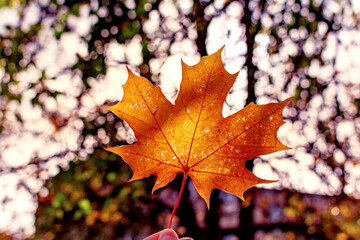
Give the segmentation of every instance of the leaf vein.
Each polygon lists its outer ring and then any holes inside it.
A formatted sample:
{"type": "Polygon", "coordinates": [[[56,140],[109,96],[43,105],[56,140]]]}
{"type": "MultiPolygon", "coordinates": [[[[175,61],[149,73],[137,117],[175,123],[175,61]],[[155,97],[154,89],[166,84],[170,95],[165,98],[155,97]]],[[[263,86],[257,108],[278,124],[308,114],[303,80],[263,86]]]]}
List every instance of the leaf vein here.
{"type": "MultiPolygon", "coordinates": [[[[156,123],[159,128],[159,130],[162,134],[164,138],[169,146],[172,152],[173,152],[181,166],[184,168],[184,167],[179,158],[174,150],[166,137],[166,136],[163,131],[155,116],[156,115],[153,115],[149,106],[143,95],[141,94],[141,96],[143,99],[147,107],[155,120],[156,123]]],[[[135,81],[135,85],[139,92],[141,93],[140,89],[139,88],[135,80],[134,83],[135,81]]]]}
{"type": "Polygon", "coordinates": [[[277,108],[276,109],[265,116],[258,121],[256,122],[250,127],[246,129],[240,133],[230,140],[228,141],[217,149],[215,150],[211,153],[206,156],[202,159],[195,163],[191,166],[188,168],[190,169],[197,165],[203,161],[205,160],[216,152],[218,151],[237,138],[246,132],[250,130],[261,122],[262,119],[271,115],[275,112],[280,108],[283,108],[281,107],[277,108]]]}

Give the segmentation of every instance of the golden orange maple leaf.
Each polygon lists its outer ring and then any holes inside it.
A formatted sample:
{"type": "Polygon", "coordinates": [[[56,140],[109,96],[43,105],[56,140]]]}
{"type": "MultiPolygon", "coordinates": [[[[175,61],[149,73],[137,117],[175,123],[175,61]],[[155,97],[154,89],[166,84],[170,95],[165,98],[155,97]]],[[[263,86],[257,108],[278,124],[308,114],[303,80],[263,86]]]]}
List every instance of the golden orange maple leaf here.
{"type": "Polygon", "coordinates": [[[261,155],[289,149],[277,139],[277,132],[280,126],[284,124],[282,117],[282,111],[291,98],[279,103],[272,103],[264,105],[256,105],[252,103],[236,113],[225,118],[221,115],[225,99],[238,74],[229,74],[222,65],[221,56],[222,48],[215,53],[202,58],[200,62],[193,66],[189,66],[182,62],[182,80],[179,93],[174,106],[167,100],[161,91],[160,87],[156,87],[146,79],[135,75],[128,69],[128,79],[124,86],[124,96],[122,101],[108,109],[128,123],[133,130],[137,139],[135,144],[106,149],[121,156],[134,172],[131,181],[147,177],[156,174],[157,178],[153,191],[166,185],[175,178],[177,174],[183,172],[190,176],[198,192],[209,206],[210,195],[213,189],[217,188],[235,195],[243,199],[243,193],[249,188],[257,184],[275,182],[259,178],[245,168],[245,161],[261,155]]]}

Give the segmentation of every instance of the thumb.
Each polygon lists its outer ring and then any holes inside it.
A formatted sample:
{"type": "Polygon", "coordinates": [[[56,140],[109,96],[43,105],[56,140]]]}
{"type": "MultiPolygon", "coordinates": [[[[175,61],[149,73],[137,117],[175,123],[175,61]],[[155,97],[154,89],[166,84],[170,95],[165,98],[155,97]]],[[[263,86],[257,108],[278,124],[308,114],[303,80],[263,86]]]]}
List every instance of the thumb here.
{"type": "Polygon", "coordinates": [[[173,229],[167,229],[162,231],[161,230],[158,240],[177,240],[179,239],[176,233],[173,229]]]}

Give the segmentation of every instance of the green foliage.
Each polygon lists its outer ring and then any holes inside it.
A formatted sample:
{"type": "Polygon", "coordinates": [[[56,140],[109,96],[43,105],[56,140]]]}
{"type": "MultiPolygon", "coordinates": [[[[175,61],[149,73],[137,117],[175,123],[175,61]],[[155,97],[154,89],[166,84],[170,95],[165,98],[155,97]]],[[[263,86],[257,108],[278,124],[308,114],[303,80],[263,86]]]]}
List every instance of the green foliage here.
{"type": "Polygon", "coordinates": [[[146,192],[150,191],[150,186],[144,185],[142,181],[138,181],[131,183],[126,182],[130,177],[130,173],[128,167],[119,160],[114,161],[115,158],[113,154],[109,154],[99,149],[86,161],[72,162],[67,170],[56,176],[48,185],[50,193],[47,197],[39,199],[40,204],[44,205],[38,212],[37,224],[39,234],[52,235],[57,235],[73,221],[78,222],[84,221],[88,226],[92,226],[98,222],[114,225],[118,228],[128,227],[130,219],[133,219],[133,213],[137,207],[133,204],[143,198],[147,198],[146,192]]]}

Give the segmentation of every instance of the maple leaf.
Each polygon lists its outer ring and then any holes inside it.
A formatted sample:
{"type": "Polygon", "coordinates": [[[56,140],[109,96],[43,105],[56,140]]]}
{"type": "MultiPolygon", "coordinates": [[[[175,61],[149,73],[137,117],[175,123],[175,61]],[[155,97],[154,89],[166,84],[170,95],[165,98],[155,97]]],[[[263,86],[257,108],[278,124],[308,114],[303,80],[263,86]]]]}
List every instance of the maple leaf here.
{"type": "Polygon", "coordinates": [[[215,53],[202,58],[200,62],[193,66],[189,66],[182,62],[182,80],[179,93],[174,105],[167,100],[161,91],[160,87],[156,87],[146,79],[135,75],[128,69],[128,79],[124,87],[124,98],[114,106],[106,107],[128,123],[133,130],[137,139],[135,144],[106,149],[121,156],[134,172],[131,181],[154,175],[158,176],[152,191],[167,185],[177,174],[183,172],[191,178],[198,192],[209,206],[210,195],[213,189],[217,188],[235,195],[243,199],[244,192],[249,188],[257,184],[275,182],[259,178],[245,168],[245,162],[257,156],[289,149],[277,139],[277,132],[280,126],[284,124],[282,117],[282,111],[291,98],[279,103],[272,103],[264,105],[256,105],[252,103],[236,113],[224,118],[222,114],[223,103],[238,74],[229,74],[222,65],[221,54],[223,47],[215,53]]]}

